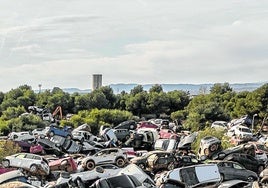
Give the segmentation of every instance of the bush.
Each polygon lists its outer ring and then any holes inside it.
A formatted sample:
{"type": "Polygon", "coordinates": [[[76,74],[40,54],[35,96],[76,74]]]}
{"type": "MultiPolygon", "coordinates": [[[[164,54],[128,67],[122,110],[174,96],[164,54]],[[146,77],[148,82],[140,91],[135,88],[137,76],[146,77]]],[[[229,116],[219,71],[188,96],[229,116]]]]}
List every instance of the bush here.
{"type": "Polygon", "coordinates": [[[16,153],[18,153],[22,150],[21,149],[15,142],[8,140],[3,140],[1,141],[0,142],[0,160],[1,162],[3,158],[7,156],[12,155],[16,153]]]}
{"type": "Polygon", "coordinates": [[[223,149],[225,149],[234,146],[229,142],[229,138],[225,135],[225,131],[217,130],[213,128],[208,127],[203,130],[198,132],[198,134],[197,138],[193,144],[192,142],[192,150],[194,150],[196,154],[198,151],[200,144],[201,139],[207,136],[212,136],[217,138],[222,141],[221,144],[223,149]]]}

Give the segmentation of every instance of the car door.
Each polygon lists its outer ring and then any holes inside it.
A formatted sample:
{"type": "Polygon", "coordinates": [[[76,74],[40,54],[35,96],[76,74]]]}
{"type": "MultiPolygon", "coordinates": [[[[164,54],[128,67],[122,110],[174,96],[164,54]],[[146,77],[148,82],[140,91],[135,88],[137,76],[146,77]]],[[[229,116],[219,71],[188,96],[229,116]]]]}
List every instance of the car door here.
{"type": "Polygon", "coordinates": [[[24,162],[23,164],[23,162],[26,154],[22,153],[17,155],[16,155],[13,160],[10,161],[10,166],[21,167],[23,167],[24,162]]]}
{"type": "Polygon", "coordinates": [[[246,158],[248,169],[256,172],[258,171],[259,164],[257,160],[255,158],[250,155],[246,155],[246,158]]]}
{"type": "Polygon", "coordinates": [[[166,166],[170,163],[169,162],[168,160],[170,156],[167,154],[161,154],[160,156],[159,154],[157,160],[155,160],[153,166],[154,166],[154,170],[160,169],[164,169],[168,167],[166,166]]]}

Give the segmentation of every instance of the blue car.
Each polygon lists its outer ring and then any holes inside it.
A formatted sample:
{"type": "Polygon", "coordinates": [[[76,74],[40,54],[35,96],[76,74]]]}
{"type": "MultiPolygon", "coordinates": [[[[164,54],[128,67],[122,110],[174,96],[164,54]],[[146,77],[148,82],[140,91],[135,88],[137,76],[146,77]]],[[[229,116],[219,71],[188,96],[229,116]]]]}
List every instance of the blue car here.
{"type": "Polygon", "coordinates": [[[51,124],[48,130],[47,135],[51,137],[53,137],[55,135],[61,136],[66,138],[71,139],[72,137],[72,133],[71,135],[72,128],[70,127],[66,127],[62,128],[58,127],[54,124],[51,124]]]}

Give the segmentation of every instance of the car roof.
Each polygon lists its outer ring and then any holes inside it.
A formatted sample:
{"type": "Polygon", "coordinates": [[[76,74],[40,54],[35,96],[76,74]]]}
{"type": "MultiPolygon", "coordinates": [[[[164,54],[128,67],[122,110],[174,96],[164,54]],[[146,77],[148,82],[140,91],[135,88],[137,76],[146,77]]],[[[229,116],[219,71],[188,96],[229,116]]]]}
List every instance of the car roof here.
{"type": "Polygon", "coordinates": [[[24,174],[19,170],[15,170],[13,171],[7,172],[1,175],[0,176],[0,184],[10,179],[12,179],[18,177],[24,176],[24,174]]]}

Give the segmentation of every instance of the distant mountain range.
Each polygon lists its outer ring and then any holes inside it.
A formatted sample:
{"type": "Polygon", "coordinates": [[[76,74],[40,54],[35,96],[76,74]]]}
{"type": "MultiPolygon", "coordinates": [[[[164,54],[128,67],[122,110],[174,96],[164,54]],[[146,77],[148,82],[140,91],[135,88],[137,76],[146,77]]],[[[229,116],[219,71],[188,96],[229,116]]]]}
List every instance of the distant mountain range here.
{"type": "MultiPolygon", "coordinates": [[[[161,84],[162,87],[165,92],[177,90],[180,90],[188,92],[192,95],[196,95],[200,93],[200,91],[207,93],[209,93],[210,89],[214,84],[161,84]]],[[[241,83],[229,84],[232,89],[237,92],[246,91],[252,91],[260,87],[266,83],[263,82],[261,83],[241,83]]],[[[114,94],[118,94],[124,91],[128,93],[135,87],[140,84],[126,84],[120,83],[118,84],[114,84],[108,85],[113,89],[114,93],[114,94]]],[[[71,94],[76,92],[79,93],[90,93],[92,89],[87,89],[83,90],[76,88],[64,88],[62,90],[71,94]]],[[[142,85],[144,90],[148,91],[151,87],[155,85],[156,84],[145,84],[143,85],[142,85]]]]}

